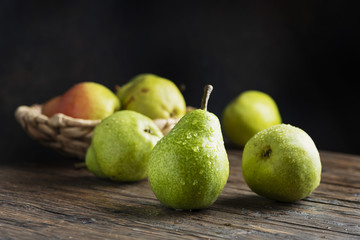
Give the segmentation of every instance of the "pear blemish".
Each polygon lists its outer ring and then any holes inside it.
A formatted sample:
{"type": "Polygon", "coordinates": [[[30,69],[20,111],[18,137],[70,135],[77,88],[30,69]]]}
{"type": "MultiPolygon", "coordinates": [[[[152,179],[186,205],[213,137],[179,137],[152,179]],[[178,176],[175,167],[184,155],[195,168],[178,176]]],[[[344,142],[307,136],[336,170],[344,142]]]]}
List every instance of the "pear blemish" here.
{"type": "Polygon", "coordinates": [[[270,146],[266,146],[262,152],[261,157],[266,160],[267,159],[271,156],[272,152],[272,150],[270,146]]]}
{"type": "Polygon", "coordinates": [[[147,128],[148,129],[144,129],[144,132],[146,132],[150,134],[152,134],[152,133],[151,129],[147,128]]]}

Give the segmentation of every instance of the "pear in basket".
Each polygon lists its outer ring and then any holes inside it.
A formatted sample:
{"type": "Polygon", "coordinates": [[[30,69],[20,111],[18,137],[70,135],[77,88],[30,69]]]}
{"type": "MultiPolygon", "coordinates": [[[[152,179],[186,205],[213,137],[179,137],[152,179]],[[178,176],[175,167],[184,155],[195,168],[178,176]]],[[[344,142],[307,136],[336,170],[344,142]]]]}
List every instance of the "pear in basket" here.
{"type": "Polygon", "coordinates": [[[118,89],[117,95],[121,103],[121,108],[124,110],[132,110],[143,114],[152,119],[157,119],[180,118],[186,113],[186,104],[183,95],[175,84],[171,81],[153,74],[139,74],[132,79],[126,84],[118,89]]]}
{"type": "Polygon", "coordinates": [[[43,114],[49,117],[57,113],[62,113],[66,115],[74,118],[85,119],[89,119],[94,120],[103,119],[107,117],[116,111],[119,110],[120,106],[119,100],[113,92],[103,85],[93,82],[83,82],[75,85],[67,91],[61,96],[55,97],[44,104],[42,110],[43,114]]]}

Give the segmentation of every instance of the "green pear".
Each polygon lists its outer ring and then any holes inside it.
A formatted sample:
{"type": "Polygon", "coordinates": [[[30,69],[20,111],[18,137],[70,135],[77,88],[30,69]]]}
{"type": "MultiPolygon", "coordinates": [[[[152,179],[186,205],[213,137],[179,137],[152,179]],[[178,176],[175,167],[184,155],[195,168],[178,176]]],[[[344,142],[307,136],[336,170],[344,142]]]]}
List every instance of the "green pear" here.
{"type": "Polygon", "coordinates": [[[96,155],[92,145],[91,144],[86,153],[86,158],[85,156],[86,161],[86,165],[89,170],[90,171],[100,178],[107,178],[107,177],[103,172],[100,167],[97,161],[96,155]]]}
{"type": "Polygon", "coordinates": [[[277,106],[275,102],[268,94],[258,91],[245,91],[227,105],[222,116],[222,122],[225,135],[234,143],[239,146],[243,147],[250,138],[256,134],[256,133],[269,127],[281,123],[281,117],[277,106]]]}
{"type": "Polygon", "coordinates": [[[109,116],[116,111],[120,109],[120,103],[117,97],[113,92],[103,85],[98,83],[92,82],[83,82],[75,85],[64,93],[63,95],[54,98],[45,103],[42,109],[42,113],[49,117],[57,113],[62,113],[68,116],[75,118],[85,119],[100,120],[105,118],[109,116]]]}
{"type": "Polygon", "coordinates": [[[140,74],[135,77],[117,91],[117,95],[122,105],[122,109],[137,111],[153,119],[162,118],[181,118],[186,112],[186,106],[184,98],[177,86],[170,80],[151,74],[140,74]]]}
{"type": "Polygon", "coordinates": [[[187,113],[175,126],[171,131],[156,144],[150,156],[149,163],[149,173],[148,178],[152,189],[156,197],[165,205],[172,208],[186,210],[207,208],[214,203],[222,191],[227,181],[229,173],[229,164],[223,140],[220,123],[217,117],[213,114],[207,111],[207,100],[212,88],[213,87],[209,86],[202,105],[202,109],[195,110],[187,113]]]}
{"type": "Polygon", "coordinates": [[[321,165],[319,153],[311,137],[305,132],[299,128],[284,124],[279,124],[266,129],[258,133],[249,140],[245,146],[242,159],[242,169],[243,175],[247,184],[254,192],[267,198],[284,202],[293,202],[304,198],[310,194],[320,184],[321,174],[321,165]]]}
{"type": "Polygon", "coordinates": [[[141,180],[147,176],[148,162],[150,153],[157,142],[163,136],[160,130],[151,119],[139,113],[128,110],[123,110],[115,113],[105,119],[95,127],[91,144],[87,151],[86,158],[86,162],[87,168],[97,176],[103,178],[110,178],[111,180],[128,182],[141,180]]]}

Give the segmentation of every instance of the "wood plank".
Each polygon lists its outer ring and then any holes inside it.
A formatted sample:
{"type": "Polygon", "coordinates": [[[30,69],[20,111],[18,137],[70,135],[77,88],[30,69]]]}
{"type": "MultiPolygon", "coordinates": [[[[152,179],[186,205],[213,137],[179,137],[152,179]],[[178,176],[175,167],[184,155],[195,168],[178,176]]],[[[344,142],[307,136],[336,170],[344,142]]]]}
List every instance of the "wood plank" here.
{"type": "Polygon", "coordinates": [[[323,171],[321,185],[306,199],[293,203],[283,203],[272,201],[256,195],[247,186],[241,174],[241,151],[228,150],[231,169],[228,183],[220,197],[210,208],[196,211],[174,211],[163,206],[155,197],[147,180],[134,183],[117,183],[96,178],[85,169],[76,170],[73,166],[73,162],[66,159],[62,162],[51,162],[43,160],[31,163],[19,162],[0,166],[0,239],[63,239],[67,238],[104,239],[131,239],[136,238],[157,239],[161,238],[170,239],[256,239],[260,238],[273,239],[285,238],[298,239],[318,239],[322,238],[333,239],[360,239],[360,157],[350,155],[326,152],[321,153],[323,171]]]}

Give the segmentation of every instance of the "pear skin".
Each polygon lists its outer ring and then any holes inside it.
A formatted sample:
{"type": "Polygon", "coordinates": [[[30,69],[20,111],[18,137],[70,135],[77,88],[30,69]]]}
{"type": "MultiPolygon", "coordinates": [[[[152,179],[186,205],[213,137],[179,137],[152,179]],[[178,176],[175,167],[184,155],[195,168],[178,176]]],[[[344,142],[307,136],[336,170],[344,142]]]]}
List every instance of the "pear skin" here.
{"type": "Polygon", "coordinates": [[[183,95],[175,84],[171,81],[153,74],[140,74],[135,77],[117,91],[117,95],[124,110],[132,110],[144,114],[152,119],[163,118],[181,118],[186,112],[186,104],[183,95]]]}
{"type": "Polygon", "coordinates": [[[97,161],[95,152],[91,144],[87,151],[85,159],[85,162],[88,169],[98,177],[101,178],[107,178],[107,177],[103,172],[100,167],[97,161]]]}
{"type": "Polygon", "coordinates": [[[103,85],[93,82],[83,82],[73,86],[73,87],[63,94],[59,102],[57,112],[70,116],[74,118],[86,119],[90,119],[94,120],[103,119],[107,117],[116,111],[120,109],[120,104],[115,94],[103,85]]]}

